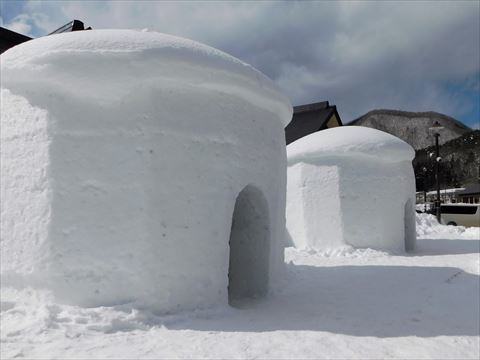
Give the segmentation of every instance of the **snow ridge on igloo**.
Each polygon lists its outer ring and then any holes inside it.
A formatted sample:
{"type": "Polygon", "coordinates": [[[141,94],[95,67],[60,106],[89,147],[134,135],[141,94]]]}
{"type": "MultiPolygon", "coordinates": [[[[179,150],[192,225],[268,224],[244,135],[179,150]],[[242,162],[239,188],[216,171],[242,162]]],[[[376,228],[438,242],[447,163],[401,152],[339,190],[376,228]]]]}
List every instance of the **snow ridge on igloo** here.
{"type": "Polygon", "coordinates": [[[286,155],[283,128],[291,120],[292,106],[269,79],[248,65],[215,49],[192,41],[158,33],[127,30],[95,30],[48,36],[23,43],[1,54],[2,89],[1,216],[1,283],[21,282],[50,289],[60,301],[85,306],[126,304],[161,312],[227,303],[230,296],[261,296],[276,283],[283,266],[283,239],[285,224],[286,155]],[[249,234],[261,234],[257,244],[249,243],[249,234]]]}
{"type": "Polygon", "coordinates": [[[288,166],[287,175],[287,208],[286,213],[288,234],[292,244],[300,248],[311,248],[317,250],[327,250],[347,245],[358,247],[368,247],[376,249],[397,251],[412,250],[415,242],[415,180],[411,163],[415,154],[413,148],[399,138],[378,130],[365,127],[347,126],[329,129],[314,133],[294,142],[287,147],[288,166]]]}

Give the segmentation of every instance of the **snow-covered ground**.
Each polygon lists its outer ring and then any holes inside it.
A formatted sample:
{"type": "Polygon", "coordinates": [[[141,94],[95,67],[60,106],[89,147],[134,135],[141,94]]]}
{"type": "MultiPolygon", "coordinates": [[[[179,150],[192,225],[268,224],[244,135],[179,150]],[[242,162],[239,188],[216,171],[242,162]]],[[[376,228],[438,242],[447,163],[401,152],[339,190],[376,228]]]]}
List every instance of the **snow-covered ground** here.
{"type": "Polygon", "coordinates": [[[287,276],[283,289],[262,301],[243,304],[241,309],[222,307],[159,317],[148,313],[120,307],[84,308],[55,304],[48,293],[13,285],[1,287],[1,358],[189,358],[403,358],[478,358],[480,354],[479,319],[480,229],[438,225],[432,215],[417,215],[417,251],[410,255],[385,253],[367,249],[357,250],[346,248],[331,253],[310,253],[286,248],[287,276]]]}

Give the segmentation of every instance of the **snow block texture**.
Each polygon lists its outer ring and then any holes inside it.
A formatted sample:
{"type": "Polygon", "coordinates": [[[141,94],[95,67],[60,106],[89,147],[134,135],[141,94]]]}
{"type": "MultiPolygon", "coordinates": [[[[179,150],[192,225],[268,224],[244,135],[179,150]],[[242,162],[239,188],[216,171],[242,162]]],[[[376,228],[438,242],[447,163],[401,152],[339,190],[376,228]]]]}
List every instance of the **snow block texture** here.
{"type": "Polygon", "coordinates": [[[248,65],[217,50],[191,41],[157,33],[125,30],[98,30],[46,36],[14,47],[1,55],[2,90],[1,177],[1,273],[3,285],[13,282],[50,289],[60,301],[85,306],[105,306],[126,303],[160,313],[225,303],[236,298],[261,296],[275,283],[283,265],[283,239],[285,224],[286,155],[283,129],[292,116],[291,104],[266,77],[248,65]]]}
{"type": "Polygon", "coordinates": [[[396,251],[413,250],[415,241],[415,184],[412,163],[414,151],[407,143],[385,132],[364,127],[349,126],[329,129],[315,133],[298,140],[287,147],[288,164],[287,179],[287,208],[286,213],[289,244],[298,247],[324,251],[344,246],[367,247],[375,249],[396,251]]]}

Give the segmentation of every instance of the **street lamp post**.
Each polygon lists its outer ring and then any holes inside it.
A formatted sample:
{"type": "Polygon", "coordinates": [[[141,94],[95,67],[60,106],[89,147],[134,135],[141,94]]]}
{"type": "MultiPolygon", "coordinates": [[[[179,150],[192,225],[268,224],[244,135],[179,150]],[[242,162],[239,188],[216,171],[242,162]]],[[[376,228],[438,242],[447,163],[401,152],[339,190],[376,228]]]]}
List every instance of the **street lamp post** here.
{"type": "Polygon", "coordinates": [[[422,188],[424,205],[424,212],[427,212],[427,185],[426,181],[427,173],[427,168],[424,166],[421,171],[422,176],[422,180],[423,186],[422,188]]]}
{"type": "Polygon", "coordinates": [[[436,189],[436,199],[435,203],[436,215],[439,224],[441,220],[441,211],[440,206],[441,202],[440,197],[440,192],[439,169],[439,163],[441,162],[441,158],[439,152],[439,141],[440,131],[444,128],[438,121],[434,121],[436,122],[428,130],[432,131],[435,137],[435,154],[436,152],[435,161],[435,167],[436,189]]]}

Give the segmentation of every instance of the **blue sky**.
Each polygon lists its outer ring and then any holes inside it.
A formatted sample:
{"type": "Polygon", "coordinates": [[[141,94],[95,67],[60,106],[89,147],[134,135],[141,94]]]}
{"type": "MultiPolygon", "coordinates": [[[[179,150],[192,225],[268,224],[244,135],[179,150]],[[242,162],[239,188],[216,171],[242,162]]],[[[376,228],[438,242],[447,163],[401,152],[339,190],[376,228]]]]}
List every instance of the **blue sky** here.
{"type": "Polygon", "coordinates": [[[95,29],[108,28],[144,28],[190,38],[218,48],[251,64],[273,79],[295,105],[316,101],[327,100],[337,105],[343,121],[348,122],[374,108],[386,108],[413,111],[438,111],[454,117],[471,127],[480,128],[480,1],[418,1],[380,2],[372,1],[342,2],[320,1],[268,1],[246,2],[218,1],[25,1],[0,0],[0,25],[34,37],[46,34],[73,19],[78,19],[95,29]]]}

